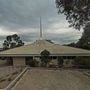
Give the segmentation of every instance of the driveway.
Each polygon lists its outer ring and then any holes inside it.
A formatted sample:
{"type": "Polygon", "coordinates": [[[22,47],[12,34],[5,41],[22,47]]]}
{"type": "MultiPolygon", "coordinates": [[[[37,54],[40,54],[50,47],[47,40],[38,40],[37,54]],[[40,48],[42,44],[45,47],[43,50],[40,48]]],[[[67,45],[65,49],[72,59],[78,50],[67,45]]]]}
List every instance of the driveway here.
{"type": "Polygon", "coordinates": [[[19,81],[13,88],[13,90],[90,90],[90,77],[86,76],[81,72],[77,70],[63,70],[65,69],[59,70],[55,70],[39,69],[31,69],[27,71],[24,75],[19,81]]]}

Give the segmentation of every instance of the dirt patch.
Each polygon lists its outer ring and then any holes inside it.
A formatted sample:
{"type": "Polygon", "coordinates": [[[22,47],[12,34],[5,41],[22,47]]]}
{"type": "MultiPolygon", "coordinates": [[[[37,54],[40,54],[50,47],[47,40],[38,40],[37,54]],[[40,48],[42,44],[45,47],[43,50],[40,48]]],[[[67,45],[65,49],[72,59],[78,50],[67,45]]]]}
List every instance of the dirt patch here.
{"type": "Polygon", "coordinates": [[[5,76],[1,78],[0,79],[0,89],[4,89],[5,88],[18,76],[23,69],[21,71],[21,69],[17,71],[16,71],[5,76]]]}
{"type": "Polygon", "coordinates": [[[6,87],[8,85],[9,85],[10,82],[15,79],[20,72],[15,72],[11,74],[4,77],[0,79],[0,89],[2,89],[6,87]]]}

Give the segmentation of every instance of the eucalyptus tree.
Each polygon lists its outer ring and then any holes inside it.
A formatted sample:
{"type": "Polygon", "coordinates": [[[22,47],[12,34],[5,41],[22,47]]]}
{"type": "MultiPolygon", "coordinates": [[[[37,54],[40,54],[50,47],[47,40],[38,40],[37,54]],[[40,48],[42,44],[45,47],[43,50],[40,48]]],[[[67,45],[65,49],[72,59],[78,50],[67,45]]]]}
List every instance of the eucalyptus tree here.
{"type": "Polygon", "coordinates": [[[56,6],[58,10],[59,15],[60,14],[64,14],[66,17],[66,21],[67,19],[70,24],[70,27],[74,27],[76,29],[80,30],[80,28],[84,26],[90,19],[90,0],[56,0],[56,6]]]}
{"type": "Polygon", "coordinates": [[[4,40],[3,47],[4,50],[16,47],[23,46],[24,44],[24,43],[17,34],[13,34],[13,35],[6,36],[6,40],[4,40]]]}
{"type": "Polygon", "coordinates": [[[77,43],[77,46],[81,48],[88,49],[90,50],[90,23],[86,24],[86,25],[84,29],[84,31],[81,37],[77,43]]]}
{"type": "Polygon", "coordinates": [[[6,39],[3,44],[3,50],[5,50],[9,48],[9,44],[6,39]]]}

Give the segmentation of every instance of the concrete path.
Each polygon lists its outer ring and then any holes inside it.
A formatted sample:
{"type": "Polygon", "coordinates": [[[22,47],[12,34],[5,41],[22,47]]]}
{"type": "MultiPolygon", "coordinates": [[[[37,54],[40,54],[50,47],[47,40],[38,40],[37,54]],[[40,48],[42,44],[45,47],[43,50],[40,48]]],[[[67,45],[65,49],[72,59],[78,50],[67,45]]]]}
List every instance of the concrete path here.
{"type": "Polygon", "coordinates": [[[84,75],[83,73],[76,70],[47,70],[43,69],[45,70],[41,69],[30,69],[32,70],[28,70],[16,85],[14,86],[12,90],[90,90],[90,77],[84,75]]]}

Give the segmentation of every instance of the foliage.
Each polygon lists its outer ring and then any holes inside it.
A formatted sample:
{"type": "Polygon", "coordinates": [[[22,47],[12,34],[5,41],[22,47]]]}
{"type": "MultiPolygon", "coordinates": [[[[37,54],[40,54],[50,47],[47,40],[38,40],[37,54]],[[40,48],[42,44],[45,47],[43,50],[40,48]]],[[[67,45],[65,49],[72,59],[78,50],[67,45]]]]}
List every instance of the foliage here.
{"type": "Polygon", "coordinates": [[[76,47],[76,43],[72,42],[73,43],[65,44],[63,45],[66,46],[76,47]]]}
{"type": "Polygon", "coordinates": [[[78,57],[74,60],[73,64],[80,68],[90,68],[90,57],[78,57]]]}
{"type": "Polygon", "coordinates": [[[58,9],[58,13],[60,13],[66,15],[66,21],[67,19],[70,24],[70,27],[74,27],[75,29],[79,29],[80,31],[80,28],[86,24],[86,21],[87,23],[90,19],[90,0],[56,0],[56,6],[58,9]]]}
{"type": "Polygon", "coordinates": [[[35,58],[34,60],[30,60],[29,64],[31,67],[35,67],[38,66],[38,62],[39,63],[35,58]]]}
{"type": "Polygon", "coordinates": [[[50,40],[46,39],[47,42],[48,40],[48,42],[53,44],[54,43],[50,40]]]}
{"type": "Polygon", "coordinates": [[[87,23],[84,29],[84,31],[81,37],[77,43],[72,43],[64,45],[66,46],[76,47],[80,48],[90,50],[90,23],[87,23]]]}
{"type": "Polygon", "coordinates": [[[84,31],[81,38],[80,39],[77,43],[77,46],[80,48],[86,49],[90,50],[90,23],[86,24],[86,25],[84,29],[84,31]]]}
{"type": "Polygon", "coordinates": [[[24,43],[23,42],[17,34],[12,34],[14,35],[10,35],[6,37],[6,40],[4,40],[3,47],[4,50],[12,48],[17,47],[24,45],[24,43]]]}
{"type": "Polygon", "coordinates": [[[41,52],[41,65],[43,66],[47,66],[47,64],[49,61],[49,55],[50,55],[49,51],[45,50],[41,52]]]}
{"type": "Polygon", "coordinates": [[[58,57],[58,65],[61,66],[63,65],[63,57],[58,57]]]}

